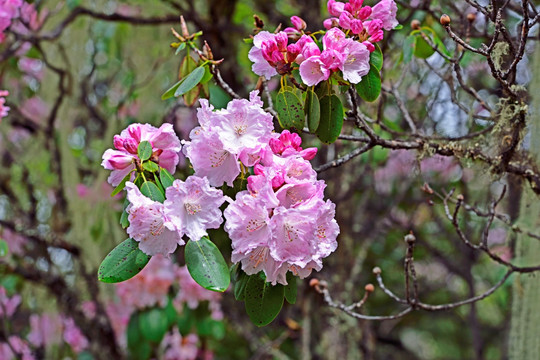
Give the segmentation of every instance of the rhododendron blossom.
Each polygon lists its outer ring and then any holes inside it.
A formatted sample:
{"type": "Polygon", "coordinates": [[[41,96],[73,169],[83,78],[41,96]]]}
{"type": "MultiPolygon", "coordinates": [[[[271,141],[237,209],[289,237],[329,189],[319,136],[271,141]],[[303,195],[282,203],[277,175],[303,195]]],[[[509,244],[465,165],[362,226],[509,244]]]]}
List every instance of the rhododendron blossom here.
{"type": "Polygon", "coordinates": [[[103,155],[102,165],[105,169],[112,170],[108,180],[111,185],[116,186],[121,182],[123,178],[136,168],[136,162],[140,160],[137,154],[138,145],[143,141],[148,141],[152,146],[153,154],[151,159],[171,173],[173,173],[179,161],[179,153],[181,149],[180,141],[176,135],[171,124],[163,124],[160,128],[156,128],[148,124],[132,124],[119,135],[114,135],[114,145],[115,149],[108,149],[103,155]]]}

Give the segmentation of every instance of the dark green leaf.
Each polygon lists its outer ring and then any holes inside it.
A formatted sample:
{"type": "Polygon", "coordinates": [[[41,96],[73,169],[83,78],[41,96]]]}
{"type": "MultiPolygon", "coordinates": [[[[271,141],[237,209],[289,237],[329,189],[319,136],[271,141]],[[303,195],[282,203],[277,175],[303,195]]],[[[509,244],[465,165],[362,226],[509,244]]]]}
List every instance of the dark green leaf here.
{"type": "Polygon", "coordinates": [[[208,65],[207,64],[204,68],[205,70],[204,75],[199,83],[204,84],[211,80],[213,76],[208,65]]]}
{"type": "Polygon", "coordinates": [[[183,81],[183,79],[176,83],[170,88],[161,96],[161,100],[166,100],[173,97],[176,91],[180,85],[183,81]]]}
{"type": "Polygon", "coordinates": [[[183,79],[184,80],[175,91],[174,96],[177,97],[184,95],[198,85],[205,73],[204,67],[198,67],[183,79]]]}
{"type": "Polygon", "coordinates": [[[175,179],[166,169],[162,168],[160,171],[159,176],[160,176],[160,180],[162,184],[165,189],[172,185],[175,179]]]}
{"type": "Polygon", "coordinates": [[[156,343],[160,343],[168,329],[168,321],[167,316],[164,309],[157,308],[153,308],[140,314],[139,319],[139,329],[144,338],[148,340],[156,343]]]}
{"type": "Polygon", "coordinates": [[[297,296],[297,279],[292,272],[288,271],[286,277],[288,285],[284,286],[284,295],[287,302],[291,304],[295,304],[297,296]]]}
{"type": "Polygon", "coordinates": [[[306,96],[304,108],[305,114],[307,118],[308,127],[310,132],[315,133],[319,126],[320,120],[320,105],[319,100],[315,93],[311,90],[306,90],[306,96]]]}
{"type": "Polygon", "coordinates": [[[225,325],[222,321],[218,321],[213,319],[209,317],[206,317],[200,321],[196,322],[197,335],[206,337],[211,336],[218,340],[222,339],[225,335],[225,325]]]}
{"type": "Polygon", "coordinates": [[[111,198],[115,196],[122,191],[125,187],[126,182],[130,179],[132,172],[129,172],[122,180],[119,185],[115,188],[111,194],[111,198]]]}
{"type": "Polygon", "coordinates": [[[315,90],[314,90],[320,100],[322,97],[332,95],[333,93],[332,84],[331,86],[330,80],[329,80],[319,83],[316,87],[315,85],[315,90]]]}
{"type": "Polygon", "coordinates": [[[157,172],[159,169],[158,165],[155,163],[151,161],[148,161],[143,163],[143,169],[150,172],[157,172]]]}
{"type": "Polygon", "coordinates": [[[171,298],[169,296],[168,301],[168,302],[164,310],[167,317],[168,325],[169,326],[173,325],[177,320],[177,312],[174,306],[171,298]]]}
{"type": "Polygon", "coordinates": [[[320,99],[320,113],[321,113],[319,126],[317,130],[317,135],[322,142],[329,143],[334,143],[340,134],[343,124],[343,107],[340,99],[335,95],[330,96],[325,96],[320,99]]]}
{"type": "Polygon", "coordinates": [[[162,203],[166,200],[165,199],[164,195],[156,184],[148,181],[144,182],[140,189],[142,194],[148,197],[154,201],[157,201],[162,203]]]}
{"type": "Polygon", "coordinates": [[[369,73],[363,77],[361,81],[356,86],[357,91],[360,97],[366,101],[371,102],[375,101],[378,97],[381,91],[381,85],[380,72],[373,66],[371,66],[369,73]]]}
{"type": "Polygon", "coordinates": [[[124,201],[122,215],[121,213],[120,223],[123,229],[126,229],[129,225],[129,221],[128,217],[129,215],[126,210],[130,203],[126,198],[124,201]]]}
{"type": "Polygon", "coordinates": [[[267,325],[274,320],[281,310],[284,300],[284,287],[281,285],[272,286],[269,282],[257,275],[249,277],[245,292],[245,305],[246,311],[252,322],[259,327],[267,325]]]}
{"type": "Polygon", "coordinates": [[[185,259],[188,270],[192,277],[198,284],[207,289],[213,291],[222,292],[226,290],[230,283],[230,274],[226,263],[221,253],[214,243],[210,241],[206,236],[197,241],[189,240],[185,247],[185,259]]]}
{"type": "Polygon", "coordinates": [[[404,63],[409,63],[411,60],[414,52],[415,44],[415,36],[410,35],[405,38],[403,46],[403,59],[404,63]]]}
{"type": "Polygon", "coordinates": [[[297,130],[302,130],[304,123],[304,114],[303,107],[299,98],[293,92],[289,91],[280,91],[277,95],[276,99],[275,108],[277,112],[280,126],[284,129],[289,129],[293,128],[297,130]]]}
{"type": "Polygon", "coordinates": [[[249,279],[249,277],[244,271],[240,271],[237,276],[237,279],[235,283],[234,291],[234,295],[236,300],[243,301],[245,298],[245,291],[247,283],[249,279]]]}
{"type": "Polygon", "coordinates": [[[127,343],[129,351],[131,356],[128,358],[135,360],[146,360],[150,358],[151,352],[151,347],[149,343],[145,341],[140,332],[139,325],[139,313],[134,313],[131,317],[127,329],[127,343]]]}
{"type": "Polygon", "coordinates": [[[375,51],[371,53],[370,58],[370,64],[376,68],[377,70],[381,71],[383,66],[383,55],[381,50],[378,44],[375,44],[375,51]]]}
{"type": "Polygon", "coordinates": [[[0,257],[2,257],[6,256],[9,252],[9,248],[8,244],[5,240],[1,239],[0,240],[0,257]]]}
{"type": "Polygon", "coordinates": [[[142,161],[146,161],[147,160],[152,156],[152,152],[153,152],[151,144],[147,141],[142,141],[139,145],[137,150],[139,159],[142,161]]]}
{"type": "Polygon", "coordinates": [[[417,35],[416,37],[415,44],[414,55],[419,58],[425,59],[429,57],[435,53],[435,51],[424,39],[421,35],[417,35]]]}
{"type": "Polygon", "coordinates": [[[127,280],[139,273],[147,264],[151,257],[140,250],[136,241],[130,238],[124,241],[114,248],[105,258],[101,264],[98,271],[98,280],[107,283],[115,283],[127,280]]]}

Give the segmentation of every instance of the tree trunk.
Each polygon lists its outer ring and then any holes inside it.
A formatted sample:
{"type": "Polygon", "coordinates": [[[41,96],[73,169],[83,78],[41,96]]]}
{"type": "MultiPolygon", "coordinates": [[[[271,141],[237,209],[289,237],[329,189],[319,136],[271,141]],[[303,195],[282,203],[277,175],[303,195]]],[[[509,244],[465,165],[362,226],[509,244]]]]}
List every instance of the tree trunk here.
{"type": "MultiPolygon", "coordinates": [[[[511,325],[509,339],[509,358],[513,360],[522,359],[540,359],[540,276],[533,273],[517,275],[514,279],[511,315],[511,325]]],[[[529,114],[529,127],[528,131],[530,136],[529,148],[530,156],[540,165],[540,47],[537,46],[531,66],[533,77],[531,81],[529,94],[531,94],[529,114]]],[[[537,233],[540,228],[540,200],[525,182],[521,198],[519,226],[524,229],[537,233]]],[[[515,262],[520,265],[531,266],[540,264],[540,241],[520,234],[517,239],[515,255],[515,262]]],[[[517,200],[509,198],[511,202],[517,200]]]]}

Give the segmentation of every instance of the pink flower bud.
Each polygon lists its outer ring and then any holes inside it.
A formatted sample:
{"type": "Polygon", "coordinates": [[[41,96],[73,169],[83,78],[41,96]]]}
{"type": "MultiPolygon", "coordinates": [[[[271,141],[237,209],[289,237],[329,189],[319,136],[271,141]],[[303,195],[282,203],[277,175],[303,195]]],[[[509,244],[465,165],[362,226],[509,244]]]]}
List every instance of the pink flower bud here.
{"type": "Polygon", "coordinates": [[[352,15],[346,11],[342,12],[339,18],[339,25],[344,29],[351,29],[351,23],[353,19],[352,15]]]}
{"type": "Polygon", "coordinates": [[[364,41],[363,43],[367,48],[370,52],[370,53],[374,51],[375,51],[375,47],[372,43],[368,41],[364,41]]]}
{"type": "Polygon", "coordinates": [[[339,19],[337,18],[330,18],[323,21],[323,23],[324,27],[328,30],[334,27],[340,26],[339,25],[339,19]]]}
{"type": "Polygon", "coordinates": [[[113,140],[113,144],[116,149],[119,150],[125,150],[124,146],[123,145],[124,140],[121,136],[117,135],[115,135],[113,140]]]}
{"type": "Polygon", "coordinates": [[[341,53],[335,50],[331,49],[324,50],[321,54],[320,58],[325,67],[330,70],[335,70],[339,68],[343,65],[343,57],[341,53]]]}
{"type": "Polygon", "coordinates": [[[301,49],[299,48],[301,47],[296,44],[290,44],[287,48],[287,62],[292,63],[300,53],[301,49]]]}
{"type": "MultiPolygon", "coordinates": [[[[264,166],[258,164],[254,166],[253,170],[255,175],[264,175],[264,166]]],[[[249,181],[249,178],[248,179],[249,181]]]]}
{"type": "Polygon", "coordinates": [[[129,135],[138,143],[141,141],[141,127],[139,126],[129,126],[127,130],[128,130],[129,135]]]}
{"type": "Polygon", "coordinates": [[[372,8],[369,6],[365,6],[358,12],[358,16],[357,16],[360,20],[364,20],[368,18],[371,14],[372,12],[372,8]]]}
{"type": "Polygon", "coordinates": [[[314,42],[305,44],[302,50],[302,56],[306,59],[312,56],[317,56],[321,54],[319,47],[314,43],[312,43],[314,42]]]}
{"type": "Polygon", "coordinates": [[[309,148],[305,149],[299,153],[305,160],[311,160],[316,156],[318,149],[314,147],[309,148]]]}
{"type": "Polygon", "coordinates": [[[352,9],[353,14],[354,13],[360,10],[363,4],[363,0],[348,0],[350,1],[350,5],[352,9]]]}
{"type": "Polygon", "coordinates": [[[362,21],[354,19],[351,23],[351,31],[355,34],[359,34],[364,30],[362,21]]]}
{"type": "Polygon", "coordinates": [[[382,40],[384,36],[384,34],[383,30],[378,30],[376,33],[372,34],[368,40],[372,42],[373,43],[378,42],[382,40]]]}
{"type": "Polygon", "coordinates": [[[288,38],[287,34],[283,32],[281,32],[275,35],[275,39],[277,44],[278,49],[283,52],[286,51],[287,48],[288,38]]]}
{"type": "Polygon", "coordinates": [[[380,19],[375,19],[371,21],[370,21],[368,25],[368,32],[371,36],[372,35],[382,29],[383,23],[380,19]]]}
{"type": "Polygon", "coordinates": [[[292,16],[291,18],[291,22],[295,28],[299,31],[305,30],[307,26],[306,22],[301,18],[297,16],[292,16]]]}
{"type": "Polygon", "coordinates": [[[345,5],[345,4],[340,2],[336,2],[335,0],[329,0],[327,4],[327,8],[329,13],[333,16],[339,17],[342,11],[343,13],[345,5]]]}
{"type": "Polygon", "coordinates": [[[126,138],[128,139],[124,139],[123,144],[124,149],[130,153],[133,154],[137,154],[138,146],[137,142],[134,139],[130,138],[126,138]]]}
{"type": "Polygon", "coordinates": [[[271,183],[273,188],[276,189],[282,186],[284,183],[285,182],[283,174],[278,174],[278,175],[272,178],[271,183]]]}
{"type": "Polygon", "coordinates": [[[284,147],[283,143],[279,140],[273,138],[269,140],[269,145],[271,149],[274,154],[279,154],[283,151],[284,147]]]}

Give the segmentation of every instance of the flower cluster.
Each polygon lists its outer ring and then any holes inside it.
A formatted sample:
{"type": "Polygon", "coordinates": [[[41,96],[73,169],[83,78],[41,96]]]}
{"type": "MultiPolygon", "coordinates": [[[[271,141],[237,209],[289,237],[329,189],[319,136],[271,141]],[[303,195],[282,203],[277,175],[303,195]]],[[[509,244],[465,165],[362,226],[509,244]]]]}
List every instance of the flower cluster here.
{"type": "Polygon", "coordinates": [[[226,109],[214,111],[213,106],[209,105],[208,100],[200,99],[201,107],[198,111],[197,116],[200,126],[193,129],[190,134],[191,141],[185,143],[183,150],[190,161],[196,176],[207,176],[211,186],[221,186],[225,183],[233,187],[233,182],[241,172],[240,163],[248,168],[258,162],[263,151],[271,136],[273,128],[272,116],[264,111],[262,107],[263,103],[256,91],[252,91],[249,100],[237,99],[230,101],[226,109]]]}
{"type": "Polygon", "coordinates": [[[225,202],[222,191],[210,187],[208,179],[190,175],[185,181],[175,180],[172,185],[166,189],[166,198],[164,203],[152,200],[144,195],[135,184],[130,182],[126,183],[127,197],[130,203],[126,210],[130,224],[127,231],[131,238],[139,242],[139,248],[148,255],[162,254],[166,255],[175,251],[177,245],[183,245],[182,235],[187,235],[190,239],[197,241],[207,234],[206,229],[218,228],[223,221],[219,207],[225,202]]]}
{"type": "Polygon", "coordinates": [[[45,11],[39,16],[35,8],[35,5],[22,0],[0,0],[0,43],[5,40],[5,36],[4,31],[10,27],[15,32],[19,34],[26,34],[30,31],[36,30],[40,28],[47,14],[45,11]]]}
{"type": "Polygon", "coordinates": [[[10,109],[9,107],[5,105],[6,100],[5,97],[9,95],[9,92],[6,90],[1,90],[0,93],[0,119],[3,118],[7,116],[10,109]]]}
{"type": "Polygon", "coordinates": [[[118,135],[114,135],[114,145],[115,149],[108,149],[103,155],[102,166],[106,169],[113,170],[107,181],[112,185],[117,186],[122,180],[122,179],[135,169],[140,163],[137,153],[138,146],[143,141],[148,141],[152,146],[153,153],[152,160],[172,173],[179,161],[179,152],[181,148],[180,141],[176,135],[171,124],[163,124],[160,128],[156,128],[148,124],[132,124],[118,135]]]}
{"type": "Polygon", "coordinates": [[[301,149],[301,137],[286,130],[279,134],[275,134],[269,142],[270,156],[264,156],[260,163],[254,167],[254,174],[248,178],[248,190],[238,193],[235,200],[228,206],[224,213],[226,220],[225,229],[231,238],[233,250],[232,259],[234,263],[241,262],[243,270],[248,274],[255,274],[263,270],[268,282],[287,284],[286,275],[288,271],[302,278],[307,277],[313,269],[319,271],[322,267],[322,260],[337,248],[336,238],[339,232],[339,228],[334,218],[335,206],[332,202],[323,200],[324,182],[319,180],[309,161],[316,154],[316,149],[301,149]]]}
{"type": "Polygon", "coordinates": [[[302,80],[307,86],[313,86],[323,81],[328,80],[332,73],[342,71],[343,79],[354,84],[358,83],[370,70],[370,53],[375,50],[374,43],[381,41],[384,36],[383,30],[391,30],[398,24],[396,17],[397,7],[393,0],[382,0],[373,7],[363,6],[363,0],[352,0],[348,3],[344,3],[333,0],[328,0],[328,12],[335,17],[325,20],[324,25],[328,30],[322,39],[322,52],[314,37],[304,34],[306,23],[296,15],[291,18],[294,28],[287,28],[281,32],[274,34],[264,31],[259,32],[253,39],[253,46],[248,55],[253,64],[252,69],[255,73],[268,79],[276,75],[283,75],[289,73],[298,66],[302,80]],[[289,40],[296,41],[289,44],[289,40]]]}

